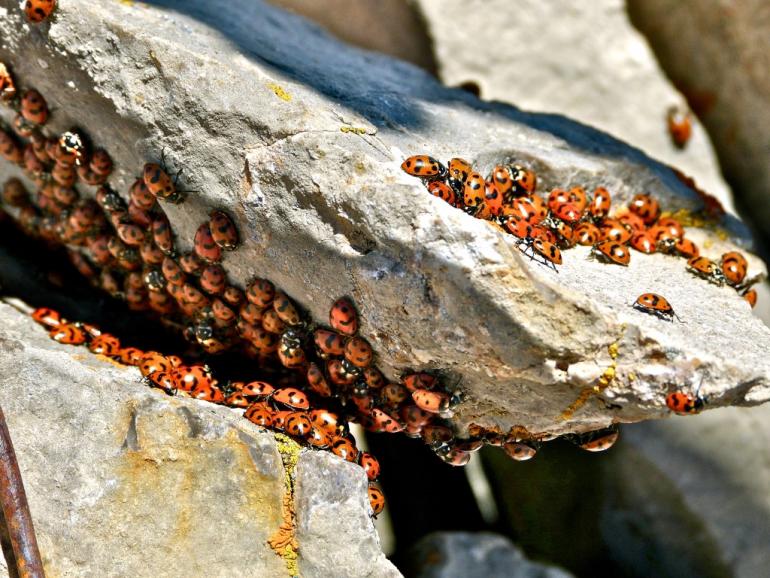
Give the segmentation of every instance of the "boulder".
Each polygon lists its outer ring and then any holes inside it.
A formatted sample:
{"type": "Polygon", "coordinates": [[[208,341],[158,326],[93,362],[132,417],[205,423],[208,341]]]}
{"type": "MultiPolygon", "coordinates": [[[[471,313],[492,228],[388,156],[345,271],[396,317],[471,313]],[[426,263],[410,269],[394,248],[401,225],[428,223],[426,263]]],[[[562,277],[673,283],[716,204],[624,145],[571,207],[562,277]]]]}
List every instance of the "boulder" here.
{"type": "Polygon", "coordinates": [[[429,535],[419,541],[410,552],[409,575],[418,578],[464,578],[474,576],[482,576],[516,578],[570,578],[572,574],[553,566],[531,561],[526,558],[519,548],[503,536],[487,532],[474,533],[458,532],[438,532],[429,535]]]}
{"type": "Polygon", "coordinates": [[[766,73],[770,66],[770,7],[762,0],[754,0],[736,3],[724,3],[717,0],[672,2],[664,0],[628,0],[629,12],[635,26],[646,35],[663,68],[686,97],[711,136],[726,177],[735,191],[738,204],[755,228],[767,239],[770,234],[770,209],[767,200],[767,191],[770,186],[770,155],[767,144],[770,139],[770,113],[766,104],[770,98],[770,76],[766,73]]]}
{"type": "MultiPolygon", "coordinates": [[[[669,80],[644,37],[630,21],[625,0],[599,0],[577,4],[568,0],[549,2],[526,0],[513,6],[504,0],[417,0],[433,43],[440,78],[449,86],[471,82],[477,84],[483,98],[511,103],[524,109],[562,114],[605,131],[641,149],[654,158],[676,167],[695,178],[699,185],[719,198],[726,207],[732,207],[732,195],[722,176],[714,150],[704,127],[693,117],[693,134],[685,149],[679,149],[673,144],[666,127],[666,113],[670,106],[687,107],[685,100],[669,80]]],[[[660,10],[660,18],[666,18],[669,10],[660,10]]]]}
{"type": "Polygon", "coordinates": [[[143,385],[137,368],[122,366],[77,347],[56,344],[29,318],[5,304],[0,304],[0,394],[22,474],[47,576],[282,576],[300,573],[303,577],[341,575],[372,578],[399,575],[380,551],[366,496],[366,477],[362,469],[330,454],[303,450],[295,443],[290,452],[280,453],[274,435],[258,428],[230,409],[182,397],[171,397],[143,385]],[[283,550],[280,557],[268,544],[283,522],[283,505],[287,487],[287,454],[296,458],[296,494],[292,500],[296,515],[299,553],[283,550]],[[346,524],[307,523],[343,503],[346,524]],[[332,559],[316,545],[333,542],[336,558],[332,559]],[[322,465],[326,478],[314,475],[322,465]]]}
{"type": "MultiPolygon", "coordinates": [[[[231,282],[244,286],[254,275],[269,278],[322,323],[336,297],[350,295],[360,310],[362,335],[374,345],[379,364],[392,379],[408,368],[438,370],[462,391],[464,401],[455,409],[454,424],[461,433],[471,424],[557,434],[595,429],[614,423],[664,416],[664,396],[675,384],[707,394],[710,406],[760,403],[770,398],[770,334],[732,288],[712,286],[688,273],[681,258],[635,254],[628,269],[591,260],[588,247],[565,251],[564,264],[555,271],[522,254],[511,236],[430,196],[418,180],[399,170],[400,161],[414,153],[429,153],[441,159],[464,156],[485,172],[499,162],[520,161],[537,171],[541,191],[577,185],[609,188],[617,205],[644,190],[658,197],[666,211],[698,211],[702,206],[697,196],[667,168],[628,145],[562,116],[524,113],[508,105],[481,102],[471,95],[446,88],[414,66],[343,46],[303,20],[260,2],[206,1],[104,4],[81,0],[62,2],[51,21],[36,27],[24,23],[15,1],[2,0],[0,60],[10,65],[22,86],[34,86],[45,95],[53,112],[47,128],[54,134],[77,125],[114,157],[116,170],[110,182],[124,195],[146,161],[164,158],[171,172],[182,170],[177,186],[187,192],[185,203],[164,206],[182,250],[189,250],[195,230],[215,206],[232,214],[244,245],[222,260],[231,282]],[[629,307],[639,294],[650,291],[666,295],[683,322],[667,322],[629,307]]],[[[735,241],[749,243],[744,226],[728,215],[717,229],[692,229],[687,232],[715,259],[735,241]]],[[[750,276],[764,274],[763,264],[750,256],[750,276]]],[[[4,162],[0,179],[19,173],[4,162]]]]}

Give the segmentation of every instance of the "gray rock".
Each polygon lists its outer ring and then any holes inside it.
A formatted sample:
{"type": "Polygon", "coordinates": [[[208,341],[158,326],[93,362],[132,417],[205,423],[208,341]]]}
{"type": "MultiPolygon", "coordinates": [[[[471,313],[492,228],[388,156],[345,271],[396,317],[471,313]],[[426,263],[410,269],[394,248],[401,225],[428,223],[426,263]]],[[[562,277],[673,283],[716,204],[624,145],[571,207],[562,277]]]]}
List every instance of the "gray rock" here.
{"type": "Polygon", "coordinates": [[[414,546],[409,556],[410,576],[417,578],[473,578],[477,577],[502,578],[570,578],[571,574],[558,568],[528,560],[519,549],[505,537],[491,533],[436,532],[422,539],[414,546]]]}
{"type": "MultiPolygon", "coordinates": [[[[586,2],[523,0],[513,6],[505,0],[418,0],[432,39],[441,79],[451,86],[470,81],[479,85],[482,97],[507,102],[526,109],[562,114],[603,130],[643,150],[653,157],[681,169],[728,207],[732,207],[732,194],[724,181],[709,137],[697,120],[693,118],[693,135],[685,150],[679,150],[673,145],[666,126],[665,113],[671,105],[685,106],[684,99],[667,78],[643,36],[630,22],[625,0],[597,0],[586,2]]],[[[668,17],[668,10],[660,10],[661,17],[668,17]]]]}
{"type": "MultiPolygon", "coordinates": [[[[230,409],[189,399],[168,397],[141,384],[138,369],[119,366],[79,348],[56,344],[30,318],[0,303],[0,395],[18,457],[47,575],[63,576],[287,576],[286,563],[266,543],[280,525],[286,474],[273,435],[259,429],[230,409]]],[[[333,528],[337,561],[350,565],[348,576],[394,576],[384,571],[388,563],[378,548],[376,533],[370,521],[363,470],[334,456],[309,456],[301,458],[304,465],[323,461],[328,478],[300,474],[302,492],[316,496],[312,511],[304,512],[305,502],[295,502],[300,521],[314,517],[325,501],[335,504],[347,499],[345,512],[356,524],[339,524],[333,528]],[[356,480],[356,484],[329,484],[333,480],[356,480]],[[369,573],[356,573],[358,568],[367,568],[369,573]]],[[[340,567],[326,565],[330,560],[315,546],[326,538],[317,533],[331,528],[305,524],[300,537],[300,563],[325,576],[338,575],[340,567]]]]}
{"type": "Polygon", "coordinates": [[[726,176],[740,200],[747,217],[766,239],[769,233],[770,206],[767,202],[767,191],[770,186],[770,115],[767,105],[770,95],[770,76],[766,73],[770,66],[770,6],[764,0],[753,0],[736,3],[724,3],[717,0],[672,2],[664,0],[628,0],[629,11],[634,23],[647,37],[664,69],[693,105],[712,139],[726,176]]]}
{"type": "Polygon", "coordinates": [[[296,472],[295,502],[297,506],[297,539],[301,545],[300,575],[308,578],[329,576],[329,568],[334,569],[332,575],[341,578],[369,577],[374,578],[393,578],[401,575],[382,553],[372,519],[369,514],[366,476],[361,468],[349,462],[340,463],[340,459],[327,452],[306,452],[301,455],[296,472]]]}
{"type": "MultiPolygon", "coordinates": [[[[665,167],[609,136],[556,115],[526,114],[506,105],[482,103],[467,94],[447,89],[415,67],[342,46],[302,20],[256,1],[155,2],[169,8],[73,0],[62,4],[51,22],[34,29],[22,22],[15,0],[2,0],[0,59],[11,64],[22,85],[36,86],[50,101],[52,132],[79,126],[112,154],[117,168],[112,183],[124,194],[145,161],[165,155],[172,169],[184,168],[179,187],[190,191],[186,203],[165,207],[181,249],[189,249],[194,232],[213,207],[227,207],[245,239],[243,247],[223,259],[231,281],[244,285],[253,275],[267,276],[322,322],[334,298],[350,294],[361,309],[362,334],[373,343],[381,365],[392,378],[406,368],[445,369],[466,394],[454,417],[458,429],[473,423],[557,433],[598,428],[615,421],[635,421],[664,415],[664,396],[673,381],[694,388],[701,382],[713,406],[760,403],[770,398],[770,334],[731,288],[710,286],[687,273],[681,260],[659,255],[635,255],[628,269],[587,261],[588,249],[569,250],[558,273],[527,259],[508,235],[439,201],[398,168],[406,155],[427,151],[442,159],[463,155],[486,171],[500,161],[519,159],[538,171],[542,191],[557,185],[608,186],[619,204],[645,189],[660,198],[666,210],[699,208],[696,197],[665,167]],[[667,323],[629,308],[635,297],[647,290],[665,294],[685,323],[667,323]],[[590,394],[598,379],[609,371],[617,378],[599,397],[590,394]]],[[[746,243],[745,229],[733,218],[724,224],[746,243]]],[[[730,244],[718,241],[707,253],[716,258],[730,244]]],[[[753,258],[751,275],[763,273],[763,265],[753,258]]],[[[712,233],[692,230],[696,242],[712,233]]],[[[0,179],[15,172],[2,164],[0,179]]]]}
{"type": "Polygon", "coordinates": [[[630,576],[679,576],[753,578],[766,575],[770,557],[770,467],[766,457],[770,436],[770,412],[765,408],[728,408],[706,414],[697,419],[679,418],[629,426],[610,466],[603,468],[605,496],[602,518],[602,533],[610,554],[626,568],[633,569],[630,576]]]}

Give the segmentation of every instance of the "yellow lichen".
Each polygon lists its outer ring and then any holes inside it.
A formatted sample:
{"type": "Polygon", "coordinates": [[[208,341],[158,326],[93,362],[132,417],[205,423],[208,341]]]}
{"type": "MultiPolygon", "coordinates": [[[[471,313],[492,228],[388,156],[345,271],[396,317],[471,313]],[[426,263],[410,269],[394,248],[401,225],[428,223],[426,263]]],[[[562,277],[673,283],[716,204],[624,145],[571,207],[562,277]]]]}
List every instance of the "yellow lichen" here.
{"type": "Polygon", "coordinates": [[[284,434],[276,433],[275,436],[279,453],[281,457],[285,474],[285,489],[282,504],[282,523],[276,531],[268,540],[268,544],[277,554],[283,558],[290,576],[299,576],[297,559],[299,546],[295,538],[296,526],[296,515],[294,509],[294,471],[298,461],[301,450],[301,446],[284,434]]]}
{"type": "MultiPolygon", "coordinates": [[[[617,362],[615,361],[619,355],[619,340],[608,345],[607,350],[612,360],[611,364],[607,366],[602,374],[592,386],[585,387],[581,390],[576,399],[564,410],[560,416],[561,420],[565,421],[571,418],[577,410],[581,408],[592,396],[598,394],[611,385],[615,378],[617,373],[617,362]]],[[[624,332],[626,327],[624,323],[622,329],[624,332]]]]}
{"type": "Polygon", "coordinates": [[[267,86],[281,99],[287,102],[292,100],[291,95],[284,89],[276,83],[269,83],[267,86]]]}
{"type": "Polygon", "coordinates": [[[344,133],[352,133],[362,135],[367,133],[367,129],[365,128],[359,127],[341,126],[340,131],[344,133]]]}

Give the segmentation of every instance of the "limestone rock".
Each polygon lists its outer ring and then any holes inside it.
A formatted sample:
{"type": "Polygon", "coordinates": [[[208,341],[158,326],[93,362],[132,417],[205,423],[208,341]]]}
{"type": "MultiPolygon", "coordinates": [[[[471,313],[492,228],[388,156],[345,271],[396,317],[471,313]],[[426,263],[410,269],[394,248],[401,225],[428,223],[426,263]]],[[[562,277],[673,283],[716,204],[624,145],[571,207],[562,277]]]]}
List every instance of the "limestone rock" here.
{"type": "Polygon", "coordinates": [[[410,575],[419,578],[464,578],[474,576],[482,576],[516,578],[570,578],[571,574],[558,568],[527,560],[521,551],[505,537],[490,533],[438,532],[425,537],[414,546],[410,554],[410,575]]]}
{"type": "MultiPolygon", "coordinates": [[[[15,0],[0,0],[0,60],[10,64],[22,85],[40,89],[54,111],[48,129],[60,133],[76,124],[112,154],[117,168],[111,182],[123,195],[146,161],[165,156],[171,171],[184,168],[178,186],[188,191],[185,203],[164,206],[183,250],[189,249],[195,230],[214,206],[225,208],[233,215],[245,244],[223,260],[231,281],[244,285],[254,274],[271,279],[323,323],[335,298],[350,294],[361,311],[361,334],[372,342],[381,366],[392,379],[406,368],[443,370],[465,393],[454,419],[460,431],[469,424],[522,426],[534,433],[580,431],[665,415],[664,396],[674,382],[693,389],[702,381],[711,406],[760,403],[770,398],[770,333],[731,288],[712,286],[686,273],[682,259],[635,254],[627,269],[588,260],[588,249],[567,250],[558,273],[527,259],[509,236],[427,194],[419,182],[398,169],[404,156],[427,152],[441,159],[464,156],[485,172],[499,162],[518,160],[537,170],[541,190],[576,185],[609,187],[618,205],[642,190],[656,195],[666,210],[698,210],[700,202],[669,170],[633,148],[598,131],[556,115],[527,114],[507,105],[486,103],[447,87],[410,65],[343,46],[301,19],[256,1],[155,2],[156,6],[71,0],[62,2],[52,21],[34,29],[22,22],[15,0]],[[685,323],[667,323],[628,307],[640,293],[649,291],[665,294],[685,323]],[[616,376],[611,386],[595,396],[594,384],[609,372],[616,376]]],[[[705,230],[687,234],[714,237],[706,253],[716,259],[728,245],[705,230]]],[[[740,242],[749,242],[744,227],[730,216],[722,225],[740,242]]],[[[750,275],[762,274],[764,265],[752,257],[750,275]]],[[[3,163],[0,178],[17,173],[3,163]]]]}
{"type": "MultiPolygon", "coordinates": [[[[482,97],[510,103],[525,109],[562,114],[603,130],[643,150],[652,157],[681,169],[728,207],[732,207],[732,196],[720,173],[720,167],[707,133],[695,118],[692,137],[685,150],[676,149],[666,129],[665,113],[671,105],[686,106],[682,96],[666,77],[642,34],[634,28],[627,13],[625,0],[600,0],[578,3],[568,1],[544,2],[528,0],[512,5],[504,0],[418,0],[433,42],[440,76],[446,84],[455,85],[470,81],[479,85],[482,97]]],[[[668,19],[670,11],[659,10],[660,17],[668,19]]]]}
{"type": "Polygon", "coordinates": [[[762,0],[728,3],[712,0],[704,1],[628,0],[629,11],[634,23],[647,37],[663,67],[692,104],[710,134],[726,176],[733,188],[747,217],[766,238],[769,234],[770,211],[766,193],[770,187],[770,113],[767,106],[770,95],[770,6],[762,0]]]}
{"type": "MultiPolygon", "coordinates": [[[[19,461],[47,576],[288,576],[286,564],[266,543],[281,523],[286,474],[273,435],[260,430],[232,410],[189,399],[168,397],[141,384],[139,370],[118,365],[73,347],[56,344],[31,319],[0,303],[0,395],[19,461]]],[[[316,569],[301,575],[338,575],[339,568],[329,562],[344,562],[349,576],[397,576],[379,549],[366,498],[363,470],[329,454],[319,457],[309,452],[300,456],[300,488],[316,498],[295,503],[300,521],[329,504],[346,503],[344,514],[356,523],[335,525],[333,538],[318,535],[329,526],[302,525],[299,566],[316,569]],[[329,561],[313,544],[333,539],[338,560],[329,561]],[[321,461],[333,484],[307,473],[321,461]]]]}

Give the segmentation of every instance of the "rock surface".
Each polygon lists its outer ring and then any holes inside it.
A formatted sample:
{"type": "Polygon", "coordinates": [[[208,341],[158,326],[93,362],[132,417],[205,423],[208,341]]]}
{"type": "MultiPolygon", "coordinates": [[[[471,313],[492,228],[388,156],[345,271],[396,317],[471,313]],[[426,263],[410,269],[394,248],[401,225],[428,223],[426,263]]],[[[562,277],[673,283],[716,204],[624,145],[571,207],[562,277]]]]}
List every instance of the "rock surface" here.
{"type": "MultiPolygon", "coordinates": [[[[254,275],[270,278],[322,322],[335,298],[350,294],[360,309],[363,335],[373,343],[381,365],[392,378],[405,369],[445,369],[466,395],[454,418],[460,429],[472,422],[503,427],[524,426],[533,433],[579,431],[664,415],[664,398],[672,383],[695,388],[701,381],[712,406],[760,403],[770,398],[770,334],[732,289],[714,287],[687,274],[682,260],[659,255],[634,257],[628,269],[587,261],[588,249],[571,249],[558,273],[527,259],[508,236],[428,195],[417,181],[398,169],[405,156],[426,151],[442,159],[463,155],[486,172],[499,161],[520,160],[536,169],[543,191],[555,186],[608,186],[618,204],[643,189],[661,198],[665,210],[698,210],[700,202],[667,168],[598,131],[554,115],[525,114],[509,106],[484,103],[464,93],[447,89],[419,69],[390,59],[344,47],[304,21],[257,1],[155,2],[175,10],[137,4],[63,1],[51,22],[34,29],[23,23],[14,0],[2,0],[0,59],[11,64],[22,85],[39,88],[54,111],[48,127],[58,133],[76,124],[112,154],[117,168],[111,183],[124,194],[145,161],[165,157],[172,170],[185,168],[178,186],[189,191],[186,203],[164,206],[184,251],[212,207],[227,207],[245,239],[243,247],[223,260],[232,281],[243,285],[254,275]],[[668,323],[632,310],[628,304],[645,291],[663,292],[686,323],[668,323]],[[591,395],[592,387],[609,369],[618,377],[600,397],[591,395]]],[[[732,218],[725,225],[745,241],[745,230],[732,218]]],[[[707,254],[717,258],[724,246],[717,240],[707,254]]],[[[752,259],[751,275],[760,274],[764,266],[752,259]]],[[[2,164],[0,179],[14,172],[2,164]]]]}
{"type": "MultiPolygon", "coordinates": [[[[138,369],[119,366],[79,348],[55,344],[31,319],[0,303],[0,394],[20,465],[47,576],[289,576],[285,562],[266,544],[281,522],[281,508],[285,487],[285,470],[274,438],[228,409],[188,399],[170,398],[141,384],[138,369]]],[[[332,455],[302,452],[296,471],[301,495],[295,502],[300,523],[298,564],[303,577],[340,575],[337,563],[345,564],[346,576],[374,577],[399,575],[380,551],[367,504],[365,475],[361,469],[332,455]],[[305,523],[321,510],[344,503],[332,537],[318,534],[332,530],[329,525],[305,523]],[[330,561],[318,546],[333,540],[338,559],[330,561]],[[327,478],[312,475],[321,463],[327,478]]]]}
{"type": "Polygon", "coordinates": [[[439,532],[425,537],[416,544],[410,554],[409,575],[418,578],[466,578],[475,576],[517,578],[570,578],[571,574],[561,569],[527,560],[519,549],[505,537],[490,533],[439,532]]]}
{"type": "MultiPolygon", "coordinates": [[[[586,2],[524,0],[512,5],[504,0],[418,0],[417,5],[422,9],[433,43],[441,79],[450,86],[472,81],[479,85],[482,97],[510,103],[525,109],[562,114],[603,130],[643,150],[653,157],[681,169],[728,207],[732,207],[732,196],[720,173],[719,164],[706,131],[694,118],[693,135],[685,150],[679,150],[672,143],[666,127],[665,113],[671,105],[686,106],[685,100],[666,77],[645,39],[630,23],[625,0],[597,0],[586,2]]],[[[667,19],[670,11],[658,8],[657,14],[667,19]]],[[[670,28],[676,36],[678,26],[670,28]]]]}
{"type": "Polygon", "coordinates": [[[770,6],[765,0],[750,0],[744,2],[654,0],[628,0],[629,10],[634,23],[648,38],[662,66],[691,103],[710,134],[727,178],[730,182],[746,215],[767,239],[770,234],[770,205],[767,201],[767,192],[770,187],[770,113],[767,106],[770,96],[770,6]]]}
{"type": "Polygon", "coordinates": [[[602,516],[602,533],[610,554],[625,568],[634,568],[633,576],[681,576],[751,578],[766,575],[770,557],[770,466],[766,457],[770,438],[770,410],[765,406],[757,408],[728,408],[706,414],[695,419],[679,418],[629,426],[614,458],[604,469],[606,492],[602,516]]]}

